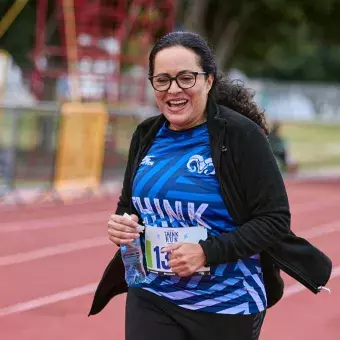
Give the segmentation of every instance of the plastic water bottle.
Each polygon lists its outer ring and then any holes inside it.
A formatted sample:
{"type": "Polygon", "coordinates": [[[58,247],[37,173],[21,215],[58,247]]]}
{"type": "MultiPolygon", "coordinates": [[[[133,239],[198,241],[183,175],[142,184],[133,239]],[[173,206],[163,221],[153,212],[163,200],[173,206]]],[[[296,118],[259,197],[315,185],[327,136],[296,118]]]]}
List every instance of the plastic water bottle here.
{"type": "MultiPolygon", "coordinates": [[[[125,244],[120,246],[122,258],[125,268],[125,279],[128,286],[139,284],[145,281],[146,277],[146,274],[143,263],[143,255],[141,246],[140,237],[138,237],[129,244],[125,244]]],[[[125,213],[124,217],[131,219],[129,215],[125,213]]],[[[141,225],[139,231],[141,231],[145,228],[141,225]]]]}

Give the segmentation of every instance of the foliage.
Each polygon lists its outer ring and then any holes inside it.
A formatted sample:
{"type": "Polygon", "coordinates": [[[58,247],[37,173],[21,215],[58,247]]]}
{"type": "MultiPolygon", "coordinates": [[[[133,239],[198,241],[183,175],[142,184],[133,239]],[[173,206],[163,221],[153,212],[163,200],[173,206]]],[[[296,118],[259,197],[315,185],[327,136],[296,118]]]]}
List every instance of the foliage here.
{"type": "MultiPolygon", "coordinates": [[[[0,37],[0,49],[6,49],[12,56],[17,64],[25,68],[31,64],[31,61],[28,55],[31,52],[34,45],[35,35],[36,9],[36,0],[30,0],[17,17],[2,37],[0,37]]],[[[1,0],[0,13],[0,17],[2,19],[14,2],[13,0],[1,0]]]]}
{"type": "Polygon", "coordinates": [[[227,0],[190,0],[180,2],[179,16],[178,21],[185,24],[177,26],[196,31],[206,36],[214,48],[221,69],[227,69],[232,66],[244,70],[248,75],[286,79],[315,80],[330,80],[335,81],[340,80],[339,72],[340,66],[339,50],[340,43],[339,34],[340,26],[338,18],[340,13],[340,0],[334,0],[227,0]]]}
{"type": "MultiPolygon", "coordinates": [[[[330,81],[340,81],[340,23],[339,19],[340,9],[340,0],[198,0],[177,0],[177,28],[197,31],[207,38],[214,50],[220,67],[225,70],[231,67],[235,67],[240,69],[250,76],[275,78],[287,80],[330,81]]],[[[17,63],[24,68],[28,67],[31,62],[29,55],[34,45],[37,0],[30,0],[6,33],[0,40],[0,47],[9,51],[17,63]]],[[[13,0],[1,0],[0,13],[0,19],[13,3],[13,0]]]]}

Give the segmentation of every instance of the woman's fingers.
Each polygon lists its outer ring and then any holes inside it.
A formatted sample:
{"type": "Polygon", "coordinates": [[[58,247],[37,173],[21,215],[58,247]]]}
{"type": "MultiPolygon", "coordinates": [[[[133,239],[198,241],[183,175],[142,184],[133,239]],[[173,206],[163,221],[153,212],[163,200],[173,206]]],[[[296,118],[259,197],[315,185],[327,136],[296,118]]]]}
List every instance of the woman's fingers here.
{"type": "Polygon", "coordinates": [[[112,220],[111,219],[108,223],[109,230],[114,230],[123,232],[128,233],[137,233],[137,228],[135,227],[124,224],[119,223],[115,222],[112,220]]]}
{"type": "Polygon", "coordinates": [[[135,233],[137,232],[138,224],[137,222],[126,217],[119,215],[114,214],[110,216],[110,219],[108,224],[110,228],[126,232],[130,232],[135,233]]]}
{"type": "Polygon", "coordinates": [[[135,233],[129,232],[127,232],[115,229],[110,229],[109,227],[108,231],[109,235],[115,237],[123,239],[134,239],[138,237],[139,237],[139,233],[133,232],[135,233]]]}
{"type": "MultiPolygon", "coordinates": [[[[108,229],[109,239],[113,242],[117,244],[126,244],[130,243],[135,239],[139,237],[139,233],[137,229],[138,224],[133,217],[132,220],[126,217],[114,214],[110,216],[108,224],[108,229]]],[[[138,217],[137,220],[138,222],[138,217]]]]}
{"type": "Polygon", "coordinates": [[[122,224],[124,224],[133,227],[137,228],[138,224],[138,218],[136,215],[132,215],[130,216],[131,218],[126,217],[121,215],[114,214],[110,216],[110,220],[112,220],[117,223],[122,224]]]}
{"type": "Polygon", "coordinates": [[[137,223],[138,223],[139,219],[137,215],[133,214],[130,215],[131,220],[137,223]]]}

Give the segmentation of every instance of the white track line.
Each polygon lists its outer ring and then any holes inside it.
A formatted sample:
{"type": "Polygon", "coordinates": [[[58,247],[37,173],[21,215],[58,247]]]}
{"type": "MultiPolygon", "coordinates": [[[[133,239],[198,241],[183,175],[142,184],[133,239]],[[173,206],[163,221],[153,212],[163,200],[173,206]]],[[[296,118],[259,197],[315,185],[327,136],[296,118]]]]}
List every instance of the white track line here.
{"type": "MultiPolygon", "coordinates": [[[[76,251],[98,247],[111,244],[107,237],[97,237],[93,238],[81,240],[74,242],[65,243],[54,246],[47,247],[34,250],[29,252],[13,254],[0,257],[0,267],[5,266],[27,262],[52,256],[64,254],[76,251]]],[[[297,233],[297,235],[305,238],[310,239],[340,231],[340,220],[337,221],[317,226],[308,230],[297,233]]]]}
{"type": "MultiPolygon", "coordinates": [[[[78,242],[51,247],[42,249],[28,253],[18,254],[12,256],[8,256],[0,258],[0,265],[5,265],[24,262],[39,258],[73,251],[83,249],[109,244],[106,237],[94,238],[96,239],[82,240],[78,242]]],[[[31,310],[62,301],[68,300],[94,292],[98,283],[93,283],[88,285],[82,286],[74,289],[61,292],[10,306],[0,309],[0,316],[6,316],[8,315],[31,310]]],[[[329,234],[340,230],[340,221],[337,221],[319,226],[306,231],[302,236],[310,239],[329,234]]],[[[306,289],[305,287],[298,283],[286,287],[284,295],[284,299],[296,294],[306,289]]],[[[340,266],[333,268],[331,280],[340,276],[340,266]]]]}
{"type": "MultiPolygon", "coordinates": [[[[298,293],[306,289],[304,286],[299,283],[295,283],[295,284],[289,286],[285,289],[283,298],[286,298],[298,293]]],[[[333,268],[331,278],[332,279],[336,278],[340,276],[340,266],[333,268]]],[[[320,292],[320,294],[324,294],[328,292],[320,292]]]]}
{"type": "Polygon", "coordinates": [[[298,203],[294,204],[294,203],[290,204],[291,211],[293,215],[296,214],[311,212],[317,211],[323,209],[331,207],[336,207],[340,205],[340,195],[335,195],[337,196],[327,197],[327,199],[320,200],[316,200],[308,203],[298,203]]]}
{"type": "MultiPolygon", "coordinates": [[[[48,218],[43,218],[17,222],[8,222],[0,223],[0,234],[4,233],[24,231],[29,231],[67,226],[76,224],[91,223],[102,223],[104,218],[109,219],[109,215],[106,209],[101,212],[96,212],[84,214],[80,213],[79,214],[48,218]]],[[[340,199],[338,203],[334,199],[328,198],[327,201],[323,200],[318,200],[307,203],[303,203],[291,204],[292,215],[302,213],[317,211],[326,208],[340,205],[340,199]]],[[[332,198],[337,198],[340,196],[335,196],[332,198]]]]}
{"type": "Polygon", "coordinates": [[[75,242],[62,244],[54,246],[43,248],[29,252],[23,253],[17,253],[17,254],[0,257],[0,266],[6,266],[30,261],[48,257],[51,256],[69,253],[75,251],[87,249],[107,245],[112,245],[107,237],[95,237],[97,238],[86,239],[75,242]]]}
{"type": "Polygon", "coordinates": [[[84,214],[84,213],[66,216],[62,216],[54,218],[38,219],[16,222],[0,223],[0,234],[3,233],[23,231],[29,231],[41,229],[45,229],[68,226],[76,224],[91,223],[95,223],[99,222],[102,223],[104,218],[110,219],[106,209],[101,212],[90,213],[84,214]]]}
{"type": "Polygon", "coordinates": [[[51,304],[71,299],[91,293],[95,291],[97,283],[87,285],[69,290],[64,291],[54,294],[39,298],[20,303],[0,309],[0,316],[5,316],[16,313],[23,312],[42,307],[51,304]]]}
{"type": "MultiPolygon", "coordinates": [[[[54,294],[20,303],[0,309],[0,317],[27,311],[39,308],[48,305],[55,303],[72,299],[78,297],[93,293],[96,289],[98,282],[94,283],[83,286],[73,289],[64,291],[54,294]]],[[[307,289],[299,283],[288,286],[285,290],[283,298],[287,298],[291,296],[301,292],[307,289]]],[[[340,276],[340,266],[333,269],[331,280],[340,276]]]]}
{"type": "Polygon", "coordinates": [[[311,228],[307,230],[296,231],[297,236],[299,236],[310,240],[311,239],[321,236],[327,235],[332,233],[340,231],[340,220],[339,220],[328,223],[322,224],[318,226],[311,228]]]}

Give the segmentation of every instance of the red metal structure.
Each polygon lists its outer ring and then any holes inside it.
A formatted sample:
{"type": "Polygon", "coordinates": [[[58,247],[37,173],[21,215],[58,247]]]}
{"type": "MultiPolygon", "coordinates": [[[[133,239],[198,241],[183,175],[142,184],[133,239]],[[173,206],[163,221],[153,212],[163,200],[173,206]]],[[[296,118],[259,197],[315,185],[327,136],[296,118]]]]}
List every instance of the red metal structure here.
{"type": "MultiPolygon", "coordinates": [[[[174,28],[175,14],[175,0],[43,0],[37,0],[36,42],[33,54],[34,68],[32,75],[32,89],[38,98],[44,99],[53,97],[52,89],[48,95],[48,91],[56,85],[57,95],[66,97],[70,96],[72,85],[79,100],[103,100],[112,102],[124,100],[124,82],[125,88],[129,88],[128,79],[129,70],[139,64],[141,68],[146,66],[146,56],[150,47],[156,38],[174,28]]],[[[127,99],[139,102],[144,100],[143,86],[141,86],[142,91],[135,91],[134,98],[127,99]]],[[[140,81],[136,79],[136,71],[132,79],[134,85],[140,81]]],[[[141,73],[141,82],[145,82],[145,74],[141,73]]]]}

